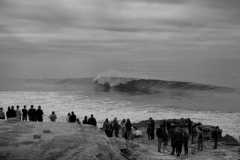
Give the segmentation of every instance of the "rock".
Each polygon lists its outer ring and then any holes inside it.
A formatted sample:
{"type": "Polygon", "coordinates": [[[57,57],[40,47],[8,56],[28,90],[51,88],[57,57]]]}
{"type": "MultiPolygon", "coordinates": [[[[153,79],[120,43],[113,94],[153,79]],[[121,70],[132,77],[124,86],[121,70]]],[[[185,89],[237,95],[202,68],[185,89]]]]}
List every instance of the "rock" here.
{"type": "Polygon", "coordinates": [[[232,156],[223,156],[224,159],[232,159],[232,156]]]}
{"type": "Polygon", "coordinates": [[[222,142],[223,140],[227,146],[228,145],[239,146],[239,142],[233,137],[227,134],[228,135],[226,135],[222,138],[222,142]]]}

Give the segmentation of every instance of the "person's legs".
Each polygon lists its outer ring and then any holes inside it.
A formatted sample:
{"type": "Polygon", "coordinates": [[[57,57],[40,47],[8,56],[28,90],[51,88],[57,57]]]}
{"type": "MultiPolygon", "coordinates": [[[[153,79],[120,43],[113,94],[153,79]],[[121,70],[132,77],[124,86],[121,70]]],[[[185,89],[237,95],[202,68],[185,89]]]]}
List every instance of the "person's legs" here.
{"type": "Polygon", "coordinates": [[[188,142],[184,142],[184,149],[186,156],[188,153],[188,142]]]}
{"type": "Polygon", "coordinates": [[[171,138],[171,143],[172,151],[171,155],[174,155],[175,150],[175,146],[176,147],[174,142],[171,138]]]}
{"type": "Polygon", "coordinates": [[[151,139],[154,140],[154,127],[153,129],[153,133],[152,131],[151,139]]]}
{"type": "Polygon", "coordinates": [[[201,148],[200,148],[202,152],[203,150],[203,140],[201,140],[200,143],[201,148]]]}
{"type": "Polygon", "coordinates": [[[162,138],[158,138],[158,152],[161,152],[161,148],[162,144],[163,140],[162,142],[162,138]]]}
{"type": "Polygon", "coordinates": [[[217,149],[218,139],[214,139],[214,145],[213,149],[217,149]]]}

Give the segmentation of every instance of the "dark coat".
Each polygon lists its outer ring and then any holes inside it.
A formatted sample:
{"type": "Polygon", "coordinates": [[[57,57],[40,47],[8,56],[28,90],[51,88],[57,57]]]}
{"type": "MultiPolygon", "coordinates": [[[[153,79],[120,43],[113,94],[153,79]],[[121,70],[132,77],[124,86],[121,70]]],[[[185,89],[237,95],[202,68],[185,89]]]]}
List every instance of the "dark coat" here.
{"type": "Polygon", "coordinates": [[[125,127],[126,125],[126,131],[131,131],[131,130],[132,125],[131,122],[126,122],[125,127]]]}
{"type": "Polygon", "coordinates": [[[72,114],[69,119],[70,124],[71,123],[75,123],[76,121],[76,115],[74,114],[72,114]]]}
{"type": "Polygon", "coordinates": [[[93,125],[96,126],[97,125],[96,120],[96,119],[92,117],[88,119],[88,123],[89,125],[93,125]]]}
{"type": "Polygon", "coordinates": [[[175,131],[173,135],[173,141],[183,141],[183,135],[181,131],[175,131]]]}
{"type": "Polygon", "coordinates": [[[41,109],[37,109],[36,114],[37,120],[39,121],[43,121],[43,111],[41,109]]]}
{"type": "Polygon", "coordinates": [[[23,117],[27,117],[27,113],[28,113],[27,109],[22,109],[22,115],[23,117]]]}
{"type": "Polygon", "coordinates": [[[163,141],[167,141],[168,139],[168,135],[165,129],[163,128],[158,128],[156,132],[157,137],[163,139],[163,141]]]}

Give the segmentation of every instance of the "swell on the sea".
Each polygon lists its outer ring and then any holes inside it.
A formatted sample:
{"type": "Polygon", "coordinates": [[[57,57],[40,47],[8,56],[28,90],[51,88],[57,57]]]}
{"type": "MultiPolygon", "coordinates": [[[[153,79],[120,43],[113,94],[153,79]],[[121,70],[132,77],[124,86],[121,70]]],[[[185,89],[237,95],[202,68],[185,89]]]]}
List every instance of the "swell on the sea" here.
{"type": "Polygon", "coordinates": [[[148,94],[158,93],[162,91],[163,90],[167,90],[196,91],[219,92],[228,92],[233,91],[233,89],[225,87],[215,86],[216,85],[201,84],[192,82],[170,81],[155,79],[139,79],[135,78],[113,77],[104,77],[98,76],[95,78],[76,78],[54,79],[29,79],[25,82],[28,83],[32,83],[44,85],[53,85],[63,87],[69,87],[74,86],[95,88],[101,89],[105,92],[112,91],[112,90],[117,91],[129,93],[148,94]]]}

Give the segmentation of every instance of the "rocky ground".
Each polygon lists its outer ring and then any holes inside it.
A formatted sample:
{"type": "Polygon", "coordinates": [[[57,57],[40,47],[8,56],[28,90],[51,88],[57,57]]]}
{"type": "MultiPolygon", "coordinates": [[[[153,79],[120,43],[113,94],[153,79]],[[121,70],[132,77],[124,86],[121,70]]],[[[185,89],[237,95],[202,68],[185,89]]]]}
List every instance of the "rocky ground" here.
{"type": "MultiPolygon", "coordinates": [[[[143,131],[143,137],[137,138],[133,141],[126,141],[120,137],[107,138],[101,130],[95,127],[87,125],[80,125],[76,123],[73,124],[61,122],[42,122],[44,123],[32,122],[6,121],[0,121],[0,160],[45,160],[69,160],[67,159],[76,160],[124,160],[129,159],[134,160],[172,160],[176,159],[203,160],[224,160],[229,159],[236,160],[240,159],[238,148],[238,146],[226,146],[221,143],[218,150],[212,150],[213,142],[209,141],[204,141],[204,151],[198,153],[196,149],[196,144],[189,146],[189,156],[182,155],[178,157],[170,155],[170,152],[162,153],[157,153],[157,140],[149,141],[146,134],[146,127],[143,125],[138,125],[139,129],[143,131]],[[50,133],[44,133],[44,131],[50,131],[50,133]]],[[[171,150],[170,145],[167,150],[171,150]]]]}

